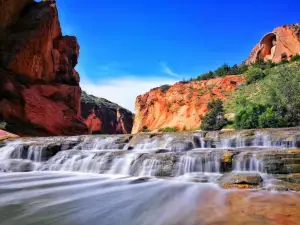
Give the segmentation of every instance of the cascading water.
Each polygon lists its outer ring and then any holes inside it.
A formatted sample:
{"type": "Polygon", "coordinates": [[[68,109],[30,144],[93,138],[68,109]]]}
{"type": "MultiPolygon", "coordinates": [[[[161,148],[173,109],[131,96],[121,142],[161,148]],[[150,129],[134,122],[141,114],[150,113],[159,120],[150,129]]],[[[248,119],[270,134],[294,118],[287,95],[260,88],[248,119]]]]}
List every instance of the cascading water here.
{"type": "Polygon", "coordinates": [[[82,150],[98,150],[117,149],[122,149],[123,147],[118,141],[120,137],[120,136],[116,135],[118,136],[106,136],[99,138],[90,137],[86,137],[83,141],[83,142],[76,146],[75,149],[82,150]]]}
{"type": "Polygon", "coordinates": [[[255,132],[252,138],[245,139],[244,131],[240,131],[229,135],[223,135],[219,132],[213,132],[208,135],[203,132],[187,135],[174,135],[170,134],[160,135],[150,135],[137,139],[133,142],[129,141],[133,138],[129,135],[97,136],[91,136],[59,138],[31,139],[8,142],[0,149],[0,170],[5,171],[27,171],[33,170],[68,171],[89,172],[103,174],[118,174],[134,176],[155,176],[159,174],[162,176],[181,176],[186,174],[198,172],[215,173],[221,173],[223,169],[222,158],[223,150],[232,149],[237,153],[234,153],[232,170],[237,171],[256,171],[263,172],[264,168],[263,161],[258,159],[255,152],[257,148],[286,147],[286,145],[294,147],[296,142],[272,139],[268,133],[260,131],[255,132]],[[64,150],[52,149],[52,145],[64,150]],[[253,148],[253,150],[242,150],[249,147],[253,148]],[[23,165],[18,167],[18,163],[23,165]],[[63,145],[56,143],[65,143],[63,145]]]}
{"type": "Polygon", "coordinates": [[[244,171],[253,172],[264,172],[263,169],[264,168],[263,161],[258,159],[257,156],[257,154],[249,152],[242,152],[233,159],[233,167],[234,171],[241,172],[246,172],[244,171]]]}
{"type": "MultiPolygon", "coordinates": [[[[262,177],[264,182],[258,183],[265,189],[275,184],[264,180],[273,174],[265,174],[276,167],[276,171],[285,166],[281,159],[288,151],[285,162],[289,162],[294,153],[292,147],[296,147],[296,141],[291,138],[277,139],[269,133],[258,131],[250,137],[241,131],[224,135],[220,132],[185,134],[172,134],[146,135],[139,137],[127,135],[43,138],[35,138],[1,143],[0,152],[0,171],[9,173],[0,173],[0,183],[1,187],[0,200],[0,220],[2,225],[33,224],[53,224],[68,225],[72,224],[129,225],[142,224],[146,225],[185,224],[193,225],[230,224],[231,214],[223,214],[230,209],[224,208],[232,191],[228,192],[220,188],[227,175],[227,179],[237,174],[239,179],[244,179],[244,176],[252,176],[252,179],[262,177]],[[286,151],[286,146],[291,147],[286,151]]],[[[240,193],[236,198],[239,202],[241,197],[240,193]]],[[[260,223],[261,215],[256,222],[260,223]]],[[[256,191],[254,199],[258,198],[256,191]]],[[[273,194],[270,199],[274,198],[273,194]]]]}

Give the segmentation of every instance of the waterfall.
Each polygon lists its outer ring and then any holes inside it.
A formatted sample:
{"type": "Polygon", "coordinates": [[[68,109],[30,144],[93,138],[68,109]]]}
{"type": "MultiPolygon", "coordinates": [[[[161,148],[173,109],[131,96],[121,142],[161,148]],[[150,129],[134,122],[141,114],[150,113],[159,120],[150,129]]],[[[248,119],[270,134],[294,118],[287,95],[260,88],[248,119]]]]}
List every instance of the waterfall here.
{"type": "Polygon", "coordinates": [[[155,176],[156,173],[160,163],[159,160],[153,159],[147,159],[143,161],[141,173],[140,171],[139,176],[155,176]]]}
{"type": "Polygon", "coordinates": [[[203,151],[201,154],[197,155],[185,155],[181,156],[179,162],[177,166],[177,176],[195,172],[212,173],[219,173],[220,171],[220,153],[218,152],[207,152],[203,153],[203,151]]]}
{"type": "Polygon", "coordinates": [[[101,137],[103,136],[98,136],[92,137],[94,136],[87,136],[83,141],[83,142],[76,146],[75,149],[84,150],[98,150],[117,149],[122,149],[124,146],[117,142],[120,137],[121,136],[107,136],[101,137]]]}
{"type": "Polygon", "coordinates": [[[170,135],[165,135],[161,137],[153,137],[149,139],[146,139],[140,140],[135,144],[134,149],[135,150],[143,150],[160,149],[171,149],[170,145],[174,139],[176,138],[170,135]]]}
{"type": "MultiPolygon", "coordinates": [[[[288,135],[279,135],[279,131],[243,130],[232,132],[202,132],[196,133],[139,135],[135,136],[127,135],[107,135],[64,137],[30,138],[2,142],[0,149],[0,171],[17,171],[24,172],[37,170],[42,171],[69,171],[128,176],[145,176],[176,177],[194,173],[213,173],[220,174],[233,171],[249,171],[264,172],[264,156],[269,148],[276,148],[276,151],[285,151],[286,147],[292,148],[296,146],[297,130],[289,131],[288,135]],[[229,158],[224,161],[223,156],[224,151],[229,152],[229,158]],[[290,135],[294,131],[294,136],[290,135]]],[[[268,159],[267,165],[275,163],[268,159]]],[[[273,170],[269,165],[268,170],[273,170]]]]}
{"type": "Polygon", "coordinates": [[[234,172],[235,171],[240,172],[238,171],[257,172],[263,172],[263,166],[264,168],[263,161],[258,159],[257,156],[257,154],[249,152],[242,152],[234,158],[233,163],[234,172]]]}

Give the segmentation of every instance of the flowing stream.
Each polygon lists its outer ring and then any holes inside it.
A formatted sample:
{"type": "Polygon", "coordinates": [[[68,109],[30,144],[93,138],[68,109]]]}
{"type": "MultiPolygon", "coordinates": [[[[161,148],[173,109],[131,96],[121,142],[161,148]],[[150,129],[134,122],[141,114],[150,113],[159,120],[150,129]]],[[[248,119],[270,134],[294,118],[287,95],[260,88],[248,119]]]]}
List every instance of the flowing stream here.
{"type": "MultiPolygon", "coordinates": [[[[127,225],[154,224],[158,225],[201,224],[262,224],[273,224],[275,218],[279,215],[285,219],[286,215],[279,210],[291,207],[292,220],[298,217],[293,210],[300,209],[299,192],[276,192],[271,187],[278,173],[287,174],[291,173],[296,160],[288,160],[292,157],[297,157],[297,140],[290,138],[280,139],[268,132],[256,131],[250,138],[241,132],[223,136],[218,132],[186,134],[93,136],[34,138],[13,140],[0,143],[0,217],[1,225],[34,224],[58,224],[63,225],[76,224],[127,225]],[[221,188],[224,177],[237,175],[241,176],[261,177],[263,182],[255,183],[256,191],[242,191],[221,188]],[[273,216],[260,214],[260,201],[264,201],[264,207],[278,207],[267,212],[273,216]],[[251,216],[252,211],[243,208],[241,198],[248,207],[254,207],[257,216],[251,216]],[[235,219],[230,217],[230,213],[236,213],[235,219]],[[277,199],[276,205],[272,200],[277,199]]],[[[241,183],[249,181],[242,179],[241,183]]]]}

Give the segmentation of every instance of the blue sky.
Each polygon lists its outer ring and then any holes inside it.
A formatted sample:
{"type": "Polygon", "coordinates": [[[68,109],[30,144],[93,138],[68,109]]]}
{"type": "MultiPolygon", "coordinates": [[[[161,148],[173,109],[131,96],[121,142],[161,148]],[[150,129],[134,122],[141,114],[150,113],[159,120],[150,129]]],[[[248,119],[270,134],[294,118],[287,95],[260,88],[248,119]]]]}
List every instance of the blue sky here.
{"type": "Polygon", "coordinates": [[[81,76],[81,86],[87,92],[113,101],[133,111],[136,96],[144,93],[151,88],[167,83],[171,84],[184,78],[187,79],[216,68],[226,62],[231,65],[245,60],[253,47],[265,33],[269,32],[280,25],[300,22],[300,1],[292,0],[276,0],[228,1],[212,0],[207,1],[199,0],[118,0],[78,1],[65,0],[57,1],[62,29],[64,34],[77,36],[81,48],[79,62],[77,69],[81,76]]]}

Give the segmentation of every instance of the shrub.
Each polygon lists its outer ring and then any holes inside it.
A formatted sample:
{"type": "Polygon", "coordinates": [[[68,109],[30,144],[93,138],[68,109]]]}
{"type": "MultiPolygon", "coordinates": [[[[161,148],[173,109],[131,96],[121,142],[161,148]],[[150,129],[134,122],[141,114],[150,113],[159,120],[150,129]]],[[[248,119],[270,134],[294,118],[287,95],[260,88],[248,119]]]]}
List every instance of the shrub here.
{"type": "Polygon", "coordinates": [[[220,77],[230,74],[231,69],[229,65],[228,67],[228,64],[225,64],[223,65],[217,69],[216,70],[214,73],[216,77],[220,77]]]}
{"type": "Polygon", "coordinates": [[[235,117],[235,127],[239,129],[254,129],[259,127],[259,118],[265,111],[265,107],[261,105],[257,104],[249,104],[248,106],[239,110],[235,117]]]}
{"type": "Polygon", "coordinates": [[[0,129],[5,130],[7,125],[7,123],[3,121],[0,120],[0,129]]]}
{"type": "Polygon", "coordinates": [[[283,117],[275,110],[274,109],[273,107],[268,107],[265,112],[259,116],[259,121],[258,121],[260,129],[261,128],[273,128],[282,127],[286,125],[286,122],[285,122],[283,117]]]}
{"type": "Polygon", "coordinates": [[[279,66],[273,69],[270,73],[268,82],[264,86],[264,94],[267,101],[269,105],[273,106],[288,122],[290,126],[296,126],[300,124],[300,62],[295,64],[287,64],[279,66]]]}
{"type": "Polygon", "coordinates": [[[144,125],[142,131],[143,132],[150,132],[150,131],[146,125],[144,125]]]}
{"type": "Polygon", "coordinates": [[[163,85],[159,87],[162,92],[165,93],[168,91],[171,86],[169,85],[163,85]]]}
{"type": "Polygon", "coordinates": [[[214,100],[208,104],[208,106],[209,112],[202,118],[202,122],[200,128],[203,130],[210,130],[208,131],[215,130],[220,130],[229,123],[227,119],[225,119],[224,114],[223,104],[221,100],[219,98],[218,100],[214,100]]]}
{"type": "Polygon", "coordinates": [[[292,62],[296,61],[300,61],[300,55],[298,54],[297,54],[291,58],[290,61],[292,62]]]}
{"type": "Polygon", "coordinates": [[[164,128],[160,128],[159,131],[162,132],[170,132],[168,133],[174,132],[178,132],[179,131],[178,128],[174,127],[166,127],[164,128]]]}
{"type": "Polygon", "coordinates": [[[250,84],[259,80],[263,79],[266,75],[262,69],[260,68],[254,67],[250,69],[245,73],[245,76],[248,84],[250,84]]]}
{"type": "Polygon", "coordinates": [[[215,77],[215,75],[212,71],[208,71],[210,72],[201,75],[196,78],[196,80],[206,80],[211,79],[215,77]]]}
{"type": "Polygon", "coordinates": [[[253,68],[258,68],[263,70],[272,68],[276,66],[277,64],[271,61],[272,60],[265,61],[261,59],[260,60],[256,62],[251,64],[252,68],[255,67],[253,68]]]}

